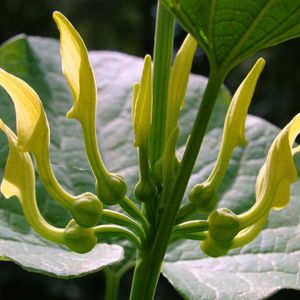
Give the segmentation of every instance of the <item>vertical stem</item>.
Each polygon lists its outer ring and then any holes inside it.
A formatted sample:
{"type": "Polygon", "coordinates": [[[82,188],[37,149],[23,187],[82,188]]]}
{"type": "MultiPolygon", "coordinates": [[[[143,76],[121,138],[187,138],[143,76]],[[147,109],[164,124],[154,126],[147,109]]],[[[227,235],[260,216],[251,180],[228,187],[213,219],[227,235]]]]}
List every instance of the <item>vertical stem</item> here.
{"type": "Polygon", "coordinates": [[[150,165],[152,169],[162,153],[165,137],[164,138],[168,95],[168,88],[173,49],[174,27],[174,17],[164,6],[160,1],[158,1],[157,8],[157,14],[154,49],[153,68],[153,96],[152,121],[150,135],[150,142],[149,155],[150,165]]]}
{"type": "MultiPolygon", "coordinates": [[[[157,3],[157,13],[154,50],[153,69],[153,95],[152,120],[150,132],[149,151],[149,156],[150,168],[153,170],[155,164],[162,154],[164,146],[167,103],[168,99],[168,89],[173,50],[174,26],[174,17],[159,0],[157,3]]],[[[138,251],[136,267],[134,273],[130,299],[133,300],[149,300],[153,299],[161,269],[161,262],[150,256],[149,250],[147,249],[142,251],[138,251]]],[[[148,237],[149,242],[153,241],[154,236],[149,232],[148,237]]]]}
{"type": "Polygon", "coordinates": [[[166,205],[158,228],[151,252],[153,256],[155,255],[156,259],[162,261],[165,253],[173,226],[175,222],[176,216],[189,180],[191,175],[203,140],[218,93],[225,76],[222,72],[218,72],[217,68],[212,68],[208,83],[195,121],[194,125],[183,156],[180,167],[178,171],[170,193],[167,199],[166,205]]]}
{"type": "Polygon", "coordinates": [[[130,295],[130,300],[141,300],[139,299],[148,300],[153,300],[156,289],[156,286],[158,281],[161,270],[161,262],[157,262],[157,261],[150,257],[148,253],[143,253],[139,252],[137,260],[133,277],[133,283],[130,295]]]}
{"type": "Polygon", "coordinates": [[[218,73],[216,69],[213,69],[210,75],[208,83],[194,124],[191,135],[186,147],[181,164],[171,188],[157,231],[154,234],[154,242],[150,250],[143,250],[143,252],[139,252],[137,263],[134,274],[131,296],[130,300],[149,300],[153,299],[162,263],[176,218],[177,213],[185,191],[201,146],[205,133],[219,90],[225,75],[222,73],[218,73]]]}
{"type": "Polygon", "coordinates": [[[120,281],[120,277],[118,273],[116,273],[109,269],[109,267],[107,267],[104,269],[105,279],[105,293],[104,300],[117,300],[118,298],[119,287],[120,281]]]}

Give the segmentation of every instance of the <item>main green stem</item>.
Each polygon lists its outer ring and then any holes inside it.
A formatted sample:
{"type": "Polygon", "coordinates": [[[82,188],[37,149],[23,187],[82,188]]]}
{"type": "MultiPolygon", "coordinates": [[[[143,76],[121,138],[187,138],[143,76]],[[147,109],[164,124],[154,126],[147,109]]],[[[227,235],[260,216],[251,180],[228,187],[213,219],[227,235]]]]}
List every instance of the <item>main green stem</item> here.
{"type": "MultiPolygon", "coordinates": [[[[173,51],[174,25],[175,24],[174,17],[165,7],[159,0],[157,6],[157,15],[154,50],[153,69],[153,93],[152,120],[150,133],[149,152],[150,169],[153,170],[156,162],[158,161],[162,154],[164,146],[165,136],[166,113],[168,97],[169,81],[171,66],[173,51]]],[[[161,261],[154,260],[150,255],[150,249],[145,249],[142,251],[138,251],[131,292],[130,297],[131,300],[148,300],[153,299],[161,269],[161,261]]],[[[155,235],[153,235],[154,224],[152,224],[152,230],[149,231],[148,238],[149,245],[151,245],[155,235]]]]}
{"type": "Polygon", "coordinates": [[[135,267],[132,287],[130,296],[130,300],[141,300],[139,299],[148,300],[153,300],[156,289],[157,284],[161,270],[161,264],[163,263],[158,261],[147,252],[144,252],[140,252],[138,253],[135,267]]]}
{"type": "Polygon", "coordinates": [[[165,131],[166,115],[168,95],[168,91],[170,72],[170,68],[172,59],[173,51],[174,23],[174,17],[164,6],[160,1],[158,1],[156,26],[153,63],[153,95],[152,120],[150,134],[149,157],[151,169],[153,170],[156,161],[161,157],[163,149],[165,137],[164,135],[165,131]]]}
{"type": "Polygon", "coordinates": [[[182,199],[192,172],[208,125],[213,108],[217,98],[218,92],[225,76],[223,73],[219,73],[218,70],[213,68],[210,75],[209,79],[196,119],[181,162],[181,165],[174,181],[163,212],[159,226],[154,235],[155,236],[153,246],[147,253],[140,253],[137,264],[135,269],[133,285],[130,300],[139,300],[137,299],[149,300],[153,299],[162,263],[176,218],[182,199]]]}
{"type": "Polygon", "coordinates": [[[151,254],[156,257],[157,260],[162,260],[165,254],[172,229],[175,222],[177,213],[193,170],[202,143],[218,93],[225,76],[215,68],[212,68],[204,95],[189,139],[182,159],[181,164],[173,184],[158,228],[153,246],[151,250],[151,254]]]}

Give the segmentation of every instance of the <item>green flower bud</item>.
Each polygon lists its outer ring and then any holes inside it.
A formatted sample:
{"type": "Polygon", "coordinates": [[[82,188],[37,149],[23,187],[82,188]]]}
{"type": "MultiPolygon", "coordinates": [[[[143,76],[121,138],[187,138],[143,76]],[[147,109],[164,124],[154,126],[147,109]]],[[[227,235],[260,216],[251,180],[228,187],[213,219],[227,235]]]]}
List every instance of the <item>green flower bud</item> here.
{"type": "Polygon", "coordinates": [[[81,227],[76,223],[74,219],[72,219],[68,224],[64,232],[64,244],[69,247],[72,251],[79,253],[86,253],[92,250],[95,246],[97,242],[97,239],[94,233],[94,229],[92,228],[85,228],[81,227]]]}
{"type": "Polygon", "coordinates": [[[142,202],[146,202],[152,200],[156,197],[157,191],[157,189],[155,185],[152,181],[146,180],[148,181],[142,181],[140,180],[136,185],[134,191],[135,196],[137,199],[138,200],[142,202]]]}
{"type": "Polygon", "coordinates": [[[209,235],[202,243],[201,241],[201,250],[206,254],[212,257],[218,257],[226,255],[231,248],[232,244],[232,241],[226,242],[219,242],[215,240],[209,235]]]}
{"type": "Polygon", "coordinates": [[[222,208],[217,210],[216,210],[211,213],[208,219],[209,225],[209,234],[216,240],[220,242],[224,242],[231,241],[238,233],[240,228],[239,227],[239,221],[237,216],[230,210],[226,208],[222,208]]]}
{"type": "Polygon", "coordinates": [[[201,243],[201,249],[208,255],[214,257],[225,255],[231,248],[233,242],[232,241],[239,232],[240,228],[240,224],[237,216],[233,212],[226,208],[222,208],[215,211],[211,213],[208,219],[209,226],[208,235],[206,239],[201,243]]]}
{"type": "Polygon", "coordinates": [[[104,204],[109,205],[114,205],[116,204],[123,199],[126,193],[127,189],[127,187],[124,181],[122,176],[118,174],[110,174],[110,176],[106,178],[104,183],[103,184],[99,184],[97,180],[96,185],[96,192],[99,198],[104,204]]]}
{"type": "Polygon", "coordinates": [[[215,209],[218,199],[217,191],[216,190],[211,188],[211,186],[206,186],[203,184],[196,184],[192,189],[189,194],[189,200],[197,209],[198,210],[202,212],[210,212],[215,209]]]}
{"type": "Polygon", "coordinates": [[[102,215],[103,205],[100,201],[94,194],[87,192],[76,197],[75,201],[73,203],[73,208],[72,213],[74,220],[75,218],[76,223],[82,227],[92,227],[96,225],[97,225],[100,220],[102,215]]]}

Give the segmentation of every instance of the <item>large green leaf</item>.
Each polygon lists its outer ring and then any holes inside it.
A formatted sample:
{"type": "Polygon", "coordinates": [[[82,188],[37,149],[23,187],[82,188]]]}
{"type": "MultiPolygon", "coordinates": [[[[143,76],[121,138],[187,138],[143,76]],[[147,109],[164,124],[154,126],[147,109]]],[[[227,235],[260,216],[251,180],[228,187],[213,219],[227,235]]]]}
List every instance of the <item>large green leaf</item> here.
{"type": "Polygon", "coordinates": [[[227,71],[242,60],[255,54],[258,50],[272,46],[300,35],[300,2],[292,0],[245,0],[241,1],[233,0],[161,0],[168,7],[172,10],[185,29],[194,35],[203,49],[209,57],[211,62],[219,66],[224,66],[227,71]]]}

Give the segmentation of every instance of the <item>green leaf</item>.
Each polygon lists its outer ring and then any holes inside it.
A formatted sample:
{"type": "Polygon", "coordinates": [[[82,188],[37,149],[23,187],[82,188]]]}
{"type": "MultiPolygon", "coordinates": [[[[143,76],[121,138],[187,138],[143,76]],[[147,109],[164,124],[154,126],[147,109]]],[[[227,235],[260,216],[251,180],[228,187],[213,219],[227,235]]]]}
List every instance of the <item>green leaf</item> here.
{"type": "Polygon", "coordinates": [[[35,242],[32,237],[27,240],[22,239],[18,240],[13,240],[13,237],[17,237],[15,233],[10,233],[8,239],[9,240],[4,240],[2,234],[0,242],[0,249],[1,253],[6,259],[14,262],[26,269],[27,271],[42,273],[51,276],[63,278],[69,278],[83,276],[100,270],[110,264],[114,264],[123,258],[123,253],[122,248],[116,245],[98,244],[93,250],[88,253],[83,255],[72,252],[68,250],[57,247],[54,245],[38,239],[35,242]]]}
{"type": "MultiPolygon", "coordinates": [[[[298,263],[300,259],[300,227],[299,220],[300,208],[299,203],[300,183],[293,185],[291,201],[288,207],[278,212],[272,212],[265,228],[259,236],[253,242],[242,248],[230,251],[228,255],[217,259],[208,257],[202,253],[198,242],[186,241],[171,245],[163,268],[163,273],[181,294],[187,299],[262,299],[283,288],[289,288],[300,289],[298,274],[300,269],[298,263]]],[[[248,147],[235,151],[228,171],[219,191],[220,200],[219,207],[227,207],[237,213],[247,210],[252,205],[255,198],[255,183],[257,174],[265,159],[266,153],[269,147],[279,130],[260,118],[248,116],[246,135],[250,141],[248,147]]],[[[194,183],[203,181],[211,170],[219,147],[222,129],[218,128],[210,132],[202,150],[202,161],[197,164],[196,171],[190,183],[190,188],[194,183]]]]}
{"type": "Polygon", "coordinates": [[[287,0],[245,0],[241,1],[233,0],[161,0],[168,7],[172,10],[184,28],[194,36],[208,56],[212,65],[219,67],[225,68],[225,72],[229,70],[241,61],[253,55],[261,49],[276,45],[282,42],[300,36],[300,2],[287,0]]]}

